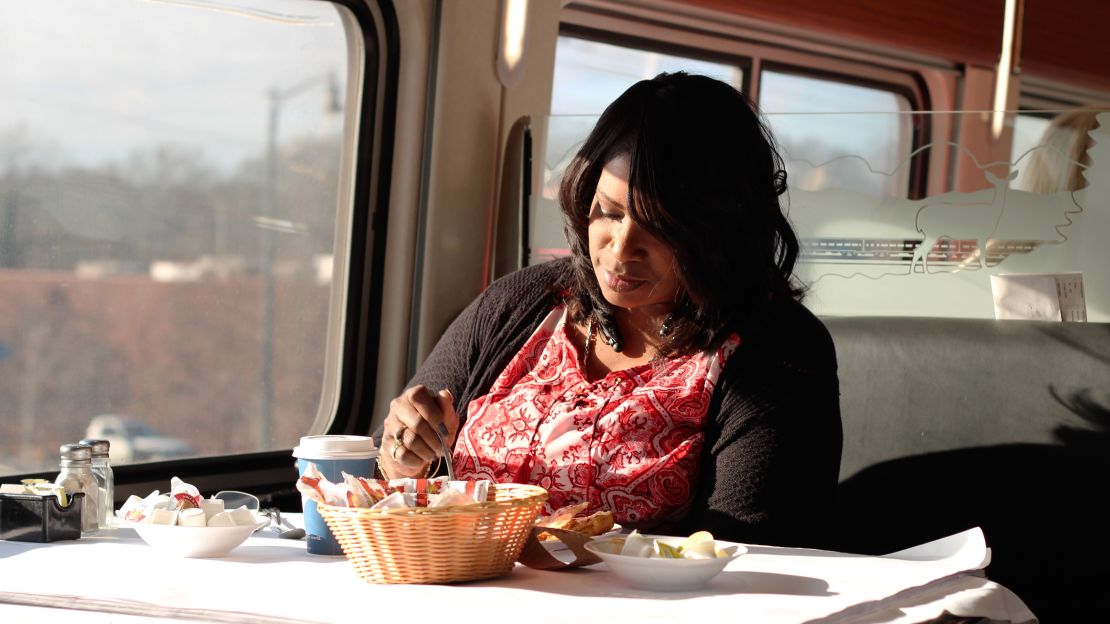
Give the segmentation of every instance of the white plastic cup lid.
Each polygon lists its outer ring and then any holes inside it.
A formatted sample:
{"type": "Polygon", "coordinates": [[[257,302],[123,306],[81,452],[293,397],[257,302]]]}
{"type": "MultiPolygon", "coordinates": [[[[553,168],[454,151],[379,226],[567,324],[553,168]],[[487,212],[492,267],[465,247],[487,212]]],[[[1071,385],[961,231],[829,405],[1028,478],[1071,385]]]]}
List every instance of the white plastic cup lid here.
{"type": "Polygon", "coordinates": [[[379,455],[372,438],[367,436],[337,435],[316,435],[301,437],[299,445],[294,448],[293,457],[308,459],[355,459],[374,458],[379,455]]]}

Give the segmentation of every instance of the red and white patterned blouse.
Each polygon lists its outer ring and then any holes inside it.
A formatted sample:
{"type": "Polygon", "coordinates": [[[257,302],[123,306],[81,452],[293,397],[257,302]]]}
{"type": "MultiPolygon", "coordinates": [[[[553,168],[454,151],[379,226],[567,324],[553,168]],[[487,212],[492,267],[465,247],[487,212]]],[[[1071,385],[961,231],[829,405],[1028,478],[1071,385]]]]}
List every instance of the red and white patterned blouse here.
{"type": "Polygon", "coordinates": [[[544,320],[496,380],[488,394],[471,402],[452,457],[458,478],[537,484],[548,490],[547,512],[588,499],[590,512],[606,509],[612,511],[616,522],[630,526],[676,519],[684,514],[695,488],[708,408],[719,373],[741,340],[734,334],[717,351],[673,358],[612,372],[594,382],[587,379],[576,348],[565,331],[565,309],[557,306],[544,320]]]}

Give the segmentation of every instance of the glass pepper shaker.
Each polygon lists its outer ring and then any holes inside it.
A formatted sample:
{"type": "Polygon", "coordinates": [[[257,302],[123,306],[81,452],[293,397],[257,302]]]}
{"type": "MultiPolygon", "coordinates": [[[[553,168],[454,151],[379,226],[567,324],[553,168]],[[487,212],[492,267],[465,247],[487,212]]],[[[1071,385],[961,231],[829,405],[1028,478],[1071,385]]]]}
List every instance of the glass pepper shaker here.
{"type": "Polygon", "coordinates": [[[79,442],[91,447],[91,469],[98,486],[98,524],[100,529],[107,529],[112,527],[114,523],[114,475],[109,456],[110,446],[110,441],[103,439],[84,439],[79,442]]]}
{"type": "Polygon", "coordinates": [[[88,445],[80,444],[67,444],[60,447],[60,472],[56,479],[55,484],[63,487],[68,494],[84,493],[84,499],[81,516],[81,535],[97,532],[99,524],[98,505],[98,486],[91,468],[92,449],[88,445]]]}

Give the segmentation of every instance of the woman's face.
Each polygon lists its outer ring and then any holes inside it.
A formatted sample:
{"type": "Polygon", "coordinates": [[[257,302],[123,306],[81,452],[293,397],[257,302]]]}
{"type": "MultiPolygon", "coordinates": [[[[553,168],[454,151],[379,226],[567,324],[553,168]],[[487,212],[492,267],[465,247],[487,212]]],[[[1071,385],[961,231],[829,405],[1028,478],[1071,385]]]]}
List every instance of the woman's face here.
{"type": "MultiPolygon", "coordinates": [[[[668,245],[657,239],[632,220],[627,204],[630,163],[627,155],[622,155],[608,162],[602,170],[590,210],[588,232],[591,261],[603,295],[609,303],[620,308],[633,309],[659,305],[659,312],[666,312],[674,305],[680,285],[674,266],[674,253],[668,245]]],[[[644,312],[656,312],[648,307],[644,312]]]]}

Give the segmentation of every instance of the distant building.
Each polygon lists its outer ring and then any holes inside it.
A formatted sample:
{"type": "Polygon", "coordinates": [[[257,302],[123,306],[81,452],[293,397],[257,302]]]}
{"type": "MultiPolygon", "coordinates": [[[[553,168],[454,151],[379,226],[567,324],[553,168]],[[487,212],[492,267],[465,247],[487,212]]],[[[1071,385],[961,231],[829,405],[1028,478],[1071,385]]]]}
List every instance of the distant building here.
{"type": "Polygon", "coordinates": [[[74,271],[79,279],[98,279],[113,275],[137,275],[147,273],[149,269],[147,263],[136,261],[100,259],[96,260],[81,260],[76,263],[74,271]]]}
{"type": "Polygon", "coordinates": [[[181,261],[159,260],[151,262],[149,272],[152,279],[159,282],[194,282],[209,279],[217,279],[224,280],[236,275],[244,275],[247,271],[247,265],[245,259],[240,256],[211,256],[205,255],[194,261],[181,261]]]}

